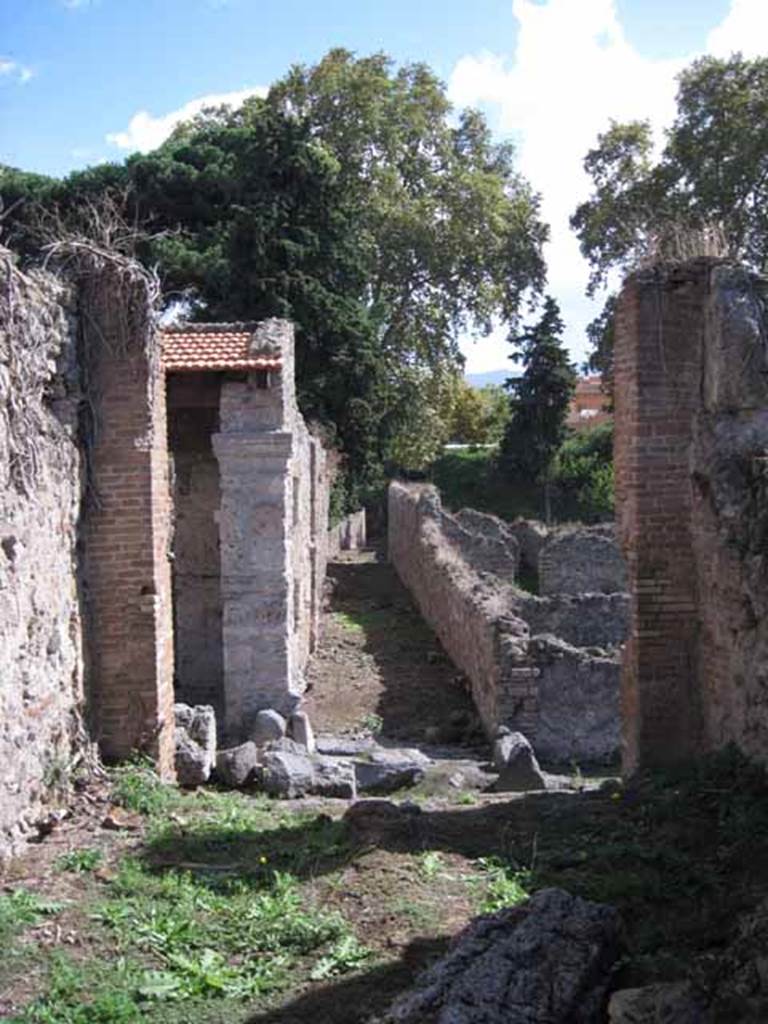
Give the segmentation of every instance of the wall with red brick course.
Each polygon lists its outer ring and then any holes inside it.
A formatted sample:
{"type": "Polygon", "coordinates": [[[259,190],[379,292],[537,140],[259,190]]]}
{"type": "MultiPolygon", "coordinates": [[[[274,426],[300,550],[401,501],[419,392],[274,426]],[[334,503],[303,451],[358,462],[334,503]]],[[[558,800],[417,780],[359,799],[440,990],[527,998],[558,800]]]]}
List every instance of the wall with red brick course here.
{"type": "Polygon", "coordinates": [[[766,506],[756,499],[763,477],[753,466],[768,448],[768,390],[765,373],[764,317],[760,298],[765,285],[741,269],[705,259],[636,273],[626,282],[619,303],[615,355],[615,463],[619,535],[628,564],[631,599],[631,629],[624,660],[622,685],[624,770],[672,762],[734,741],[749,753],[768,759],[768,635],[765,623],[766,572],[764,539],[766,506]]]}
{"type": "Polygon", "coordinates": [[[142,278],[127,278],[118,267],[107,266],[101,273],[89,276],[81,286],[83,348],[95,407],[95,421],[89,456],[92,493],[86,520],[84,544],[92,708],[98,741],[106,758],[119,759],[138,749],[152,753],[163,776],[173,773],[173,636],[169,553],[171,514],[168,473],[165,380],[159,363],[147,287],[142,278]]]}

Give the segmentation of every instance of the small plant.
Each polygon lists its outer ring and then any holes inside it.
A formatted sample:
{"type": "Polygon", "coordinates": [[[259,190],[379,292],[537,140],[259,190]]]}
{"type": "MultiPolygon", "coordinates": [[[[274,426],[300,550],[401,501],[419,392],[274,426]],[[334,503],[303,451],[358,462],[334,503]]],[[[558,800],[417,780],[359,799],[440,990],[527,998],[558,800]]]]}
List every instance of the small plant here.
{"type": "Polygon", "coordinates": [[[65,902],[46,899],[29,890],[21,888],[9,893],[0,894],[0,940],[5,941],[13,935],[24,928],[38,924],[44,917],[57,914],[66,906],[65,902]]]}
{"type": "Polygon", "coordinates": [[[168,810],[176,799],[176,794],[172,788],[161,781],[148,760],[143,758],[137,758],[126,765],[113,769],[113,800],[127,809],[146,815],[160,814],[168,810]]]}
{"type": "Polygon", "coordinates": [[[423,852],[418,858],[418,869],[420,874],[426,879],[431,880],[437,877],[443,867],[443,858],[439,851],[429,850],[423,852]]]}
{"type": "Polygon", "coordinates": [[[357,969],[372,957],[372,951],[360,943],[352,933],[347,933],[336,942],[328,954],[320,958],[310,976],[312,980],[321,980],[357,969]]]}
{"type": "Polygon", "coordinates": [[[58,858],[55,864],[56,870],[77,873],[84,873],[92,871],[101,865],[103,858],[103,852],[97,849],[84,848],[71,851],[58,858]]]}
{"type": "Polygon", "coordinates": [[[382,717],[376,713],[371,712],[364,715],[361,721],[362,727],[372,735],[378,735],[382,732],[384,723],[382,717]]]}
{"type": "Polygon", "coordinates": [[[506,907],[514,906],[526,900],[530,896],[531,875],[530,871],[514,868],[495,857],[481,858],[477,862],[482,871],[483,890],[479,907],[480,913],[491,913],[506,907]]]}
{"type": "Polygon", "coordinates": [[[335,612],[333,616],[336,622],[340,625],[347,631],[351,633],[360,634],[364,632],[364,626],[351,615],[345,612],[335,612]]]}

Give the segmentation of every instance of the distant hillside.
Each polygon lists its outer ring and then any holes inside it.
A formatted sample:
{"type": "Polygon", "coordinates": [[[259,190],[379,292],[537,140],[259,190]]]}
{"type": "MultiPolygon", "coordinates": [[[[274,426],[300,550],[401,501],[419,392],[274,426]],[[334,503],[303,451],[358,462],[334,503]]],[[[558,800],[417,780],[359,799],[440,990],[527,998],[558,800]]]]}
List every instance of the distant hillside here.
{"type": "Polygon", "coordinates": [[[479,388],[489,385],[503,385],[506,379],[520,375],[520,371],[513,369],[508,370],[503,369],[481,373],[465,374],[465,379],[471,386],[479,388]]]}

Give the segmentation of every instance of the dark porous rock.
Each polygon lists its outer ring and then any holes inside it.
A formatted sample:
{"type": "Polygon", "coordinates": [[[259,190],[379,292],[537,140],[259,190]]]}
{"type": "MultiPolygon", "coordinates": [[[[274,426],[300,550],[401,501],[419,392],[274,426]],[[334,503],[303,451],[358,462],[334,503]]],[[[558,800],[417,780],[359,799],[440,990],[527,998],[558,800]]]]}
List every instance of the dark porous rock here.
{"type": "Polygon", "coordinates": [[[523,905],[474,919],[459,935],[449,953],[418,978],[413,988],[399,997],[378,1024],[569,1024],[591,1024],[604,1019],[603,1013],[612,967],[621,953],[619,913],[610,906],[588,902],[555,888],[541,891],[523,905]]]}
{"type": "Polygon", "coordinates": [[[398,789],[415,785],[424,778],[426,767],[430,764],[430,760],[418,750],[410,749],[375,750],[367,759],[355,761],[354,766],[358,790],[375,793],[389,793],[398,789]]]}
{"type": "Polygon", "coordinates": [[[640,988],[618,990],[612,995],[609,1004],[608,1013],[609,1024],[705,1024],[709,1019],[704,1016],[704,1009],[689,982],[679,982],[650,985],[640,988]]]}
{"type": "Polygon", "coordinates": [[[282,751],[266,750],[262,757],[260,779],[262,788],[271,795],[286,798],[295,798],[311,795],[352,799],[356,796],[356,784],[353,764],[322,756],[282,751]]]}
{"type": "Polygon", "coordinates": [[[285,718],[273,709],[264,709],[257,713],[250,725],[249,738],[260,747],[271,741],[281,739],[286,735],[287,725],[285,718]]]}
{"type": "Polygon", "coordinates": [[[258,749],[255,743],[249,741],[235,747],[218,751],[216,759],[216,775],[219,782],[226,786],[237,788],[245,785],[252,777],[258,765],[258,749]]]}
{"type": "Polygon", "coordinates": [[[496,792],[519,792],[546,789],[546,782],[530,743],[522,733],[505,731],[497,737],[494,744],[493,757],[493,765],[499,773],[499,777],[494,786],[496,792]]]}

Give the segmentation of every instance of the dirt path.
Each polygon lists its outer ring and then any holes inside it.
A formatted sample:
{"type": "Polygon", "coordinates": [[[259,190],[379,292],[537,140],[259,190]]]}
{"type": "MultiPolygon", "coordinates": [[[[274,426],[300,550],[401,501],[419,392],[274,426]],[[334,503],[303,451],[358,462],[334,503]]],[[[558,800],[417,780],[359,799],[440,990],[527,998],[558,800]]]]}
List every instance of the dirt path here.
{"type": "Polygon", "coordinates": [[[432,743],[455,743],[470,739],[482,742],[476,715],[461,677],[422,618],[392,568],[378,552],[346,552],[328,566],[329,598],[324,615],[321,642],[308,668],[307,710],[317,732],[338,732],[379,731],[381,739],[415,744],[432,743]]]}

